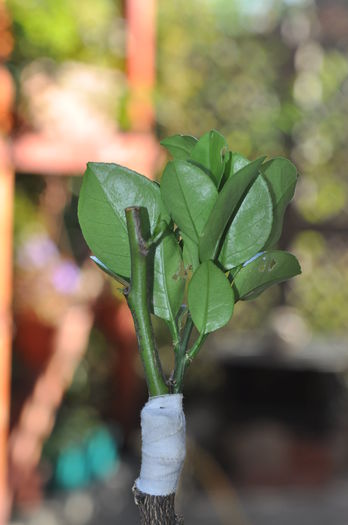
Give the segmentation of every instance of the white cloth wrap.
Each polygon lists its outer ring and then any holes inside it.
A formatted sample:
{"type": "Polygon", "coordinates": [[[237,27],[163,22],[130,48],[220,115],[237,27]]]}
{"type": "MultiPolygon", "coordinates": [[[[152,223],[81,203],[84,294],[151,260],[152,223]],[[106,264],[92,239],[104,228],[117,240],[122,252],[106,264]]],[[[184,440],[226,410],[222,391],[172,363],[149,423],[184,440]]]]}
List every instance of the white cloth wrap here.
{"type": "Polygon", "coordinates": [[[182,406],[182,393],[151,397],[143,408],[141,414],[142,444],[142,459],[140,476],[136,481],[136,486],[142,493],[158,496],[163,496],[175,493],[186,453],[185,438],[185,418],[182,406]]]}

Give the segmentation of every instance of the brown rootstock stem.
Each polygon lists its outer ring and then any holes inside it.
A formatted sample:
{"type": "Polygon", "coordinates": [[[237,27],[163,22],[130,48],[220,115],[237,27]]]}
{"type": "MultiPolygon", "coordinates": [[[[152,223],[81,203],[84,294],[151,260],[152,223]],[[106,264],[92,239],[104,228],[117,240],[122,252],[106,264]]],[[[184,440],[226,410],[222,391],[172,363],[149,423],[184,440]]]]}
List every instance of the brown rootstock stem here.
{"type": "Polygon", "coordinates": [[[183,518],[175,514],[175,494],[171,494],[167,496],[154,496],[142,493],[135,486],[133,490],[135,502],[139,510],[141,525],[183,525],[184,523],[183,518]]]}

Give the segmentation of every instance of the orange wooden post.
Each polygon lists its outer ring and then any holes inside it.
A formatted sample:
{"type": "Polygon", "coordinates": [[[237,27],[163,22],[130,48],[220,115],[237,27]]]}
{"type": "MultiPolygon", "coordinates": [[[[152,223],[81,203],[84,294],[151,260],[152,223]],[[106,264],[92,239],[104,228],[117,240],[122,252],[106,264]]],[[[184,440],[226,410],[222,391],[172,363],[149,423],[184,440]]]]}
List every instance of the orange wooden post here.
{"type": "Polygon", "coordinates": [[[155,83],[155,77],[156,23],[155,19],[156,15],[156,0],[127,0],[126,6],[127,30],[127,75],[130,94],[129,106],[128,111],[132,130],[144,132],[152,129],[154,122],[153,95],[153,90],[155,83]]]}
{"type": "Polygon", "coordinates": [[[7,515],[9,506],[8,481],[7,460],[8,444],[8,430],[10,406],[10,378],[11,346],[12,342],[11,331],[11,300],[12,278],[12,221],[13,199],[14,176],[13,172],[6,159],[6,150],[5,145],[0,143],[0,257],[0,525],[4,525],[7,520],[7,515]]]}
{"type": "MultiPolygon", "coordinates": [[[[10,131],[12,123],[12,116],[11,111],[14,98],[14,89],[11,76],[5,67],[0,63],[0,525],[5,525],[8,519],[10,496],[8,489],[8,440],[10,405],[10,389],[12,333],[11,303],[12,295],[12,227],[14,172],[10,163],[9,145],[4,138],[10,131]]],[[[6,60],[12,50],[13,42],[11,31],[11,22],[5,8],[4,1],[0,0],[0,61],[6,60]]]]}

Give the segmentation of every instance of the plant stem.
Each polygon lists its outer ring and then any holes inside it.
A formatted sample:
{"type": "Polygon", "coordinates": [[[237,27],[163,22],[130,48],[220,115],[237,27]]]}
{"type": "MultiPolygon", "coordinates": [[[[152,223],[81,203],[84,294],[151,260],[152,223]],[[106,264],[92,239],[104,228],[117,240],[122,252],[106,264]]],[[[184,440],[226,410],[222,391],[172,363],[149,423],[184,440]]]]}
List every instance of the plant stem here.
{"type": "Polygon", "coordinates": [[[173,344],[174,352],[176,352],[178,347],[179,347],[180,342],[178,330],[175,320],[172,316],[171,319],[167,320],[167,325],[169,329],[172,339],[173,344]]]}
{"type": "Polygon", "coordinates": [[[148,216],[146,208],[132,207],[125,209],[130,249],[131,263],[131,282],[129,287],[124,292],[133,317],[138,343],[140,354],[142,360],[149,393],[150,396],[156,396],[168,393],[168,388],[166,384],[154,338],[150,314],[148,291],[148,264],[149,248],[146,237],[150,238],[147,230],[148,216]]]}
{"type": "Polygon", "coordinates": [[[203,334],[201,333],[195,342],[193,346],[186,355],[187,366],[191,363],[198,353],[201,347],[205,341],[208,335],[209,334],[203,334]]]}
{"type": "Polygon", "coordinates": [[[174,393],[181,393],[183,385],[183,380],[186,367],[186,352],[190,337],[193,327],[193,322],[189,314],[183,331],[182,338],[179,345],[176,350],[175,355],[175,367],[173,381],[174,386],[173,387],[174,393]]]}
{"type": "Polygon", "coordinates": [[[133,490],[135,499],[135,502],[139,509],[141,525],[183,525],[183,519],[175,514],[174,499],[175,501],[175,494],[171,494],[167,496],[153,496],[141,493],[138,489],[134,488],[133,490]]]}
{"type": "MultiPolygon", "coordinates": [[[[200,334],[193,346],[188,352],[187,347],[189,340],[190,334],[192,330],[193,324],[191,318],[190,319],[192,325],[189,325],[188,332],[188,336],[184,344],[182,344],[180,355],[176,361],[174,377],[174,393],[179,393],[182,391],[184,374],[186,370],[198,353],[201,347],[207,338],[208,334],[200,334]]],[[[186,331],[187,324],[184,331],[186,331]]]]}

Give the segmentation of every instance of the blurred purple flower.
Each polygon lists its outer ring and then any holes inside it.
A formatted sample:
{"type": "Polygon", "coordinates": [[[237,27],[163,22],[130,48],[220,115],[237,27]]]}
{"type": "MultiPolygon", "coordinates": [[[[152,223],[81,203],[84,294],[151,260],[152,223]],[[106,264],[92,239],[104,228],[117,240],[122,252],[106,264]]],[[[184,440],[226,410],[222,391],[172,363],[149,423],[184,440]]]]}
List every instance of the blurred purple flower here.
{"type": "Polygon", "coordinates": [[[79,283],[80,270],[73,262],[69,261],[64,261],[55,267],[52,277],[52,282],[55,288],[58,292],[66,294],[71,293],[75,291],[79,283]]]}
{"type": "Polygon", "coordinates": [[[22,267],[27,269],[34,268],[41,268],[48,264],[53,259],[58,256],[58,250],[54,242],[50,238],[43,234],[36,234],[25,241],[19,248],[17,254],[17,264],[22,267]]]}

